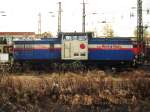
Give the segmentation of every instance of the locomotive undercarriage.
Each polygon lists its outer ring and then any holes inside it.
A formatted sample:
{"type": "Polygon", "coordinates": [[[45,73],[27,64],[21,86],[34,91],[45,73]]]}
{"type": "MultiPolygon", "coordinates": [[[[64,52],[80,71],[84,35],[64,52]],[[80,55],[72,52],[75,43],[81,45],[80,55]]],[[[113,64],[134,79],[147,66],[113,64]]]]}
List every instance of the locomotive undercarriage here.
{"type": "Polygon", "coordinates": [[[13,65],[2,66],[4,67],[2,68],[6,67],[6,69],[2,71],[10,72],[14,73],[27,72],[35,71],[39,73],[44,72],[55,72],[59,73],[72,72],[78,73],[79,72],[87,72],[91,70],[99,69],[106,70],[110,69],[114,70],[118,69],[125,70],[127,68],[132,68],[137,67],[137,62],[130,61],[132,62],[126,61],[94,61],[49,61],[41,62],[23,61],[16,61],[18,62],[14,62],[13,65]]]}

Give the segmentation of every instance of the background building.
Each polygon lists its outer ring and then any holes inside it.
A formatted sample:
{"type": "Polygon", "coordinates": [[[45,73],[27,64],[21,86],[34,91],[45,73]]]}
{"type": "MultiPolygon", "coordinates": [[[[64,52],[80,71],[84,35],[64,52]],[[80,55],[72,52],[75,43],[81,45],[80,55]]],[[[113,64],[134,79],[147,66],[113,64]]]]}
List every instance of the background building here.
{"type": "Polygon", "coordinates": [[[6,37],[4,38],[11,38],[9,37],[14,38],[35,38],[35,32],[0,32],[0,38],[6,37]]]}

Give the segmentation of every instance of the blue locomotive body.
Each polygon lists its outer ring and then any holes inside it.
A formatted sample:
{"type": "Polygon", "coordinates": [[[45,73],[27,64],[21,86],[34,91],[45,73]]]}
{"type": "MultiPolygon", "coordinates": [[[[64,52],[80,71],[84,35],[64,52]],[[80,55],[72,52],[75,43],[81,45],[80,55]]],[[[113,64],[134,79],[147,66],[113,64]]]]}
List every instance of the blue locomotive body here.
{"type": "Polygon", "coordinates": [[[130,38],[91,38],[89,41],[89,53],[88,58],[89,60],[93,60],[110,61],[133,61],[138,54],[138,52],[137,45],[135,48],[135,41],[134,41],[130,38]]]}
{"type": "Polygon", "coordinates": [[[51,38],[47,40],[41,39],[43,40],[22,40],[14,41],[14,60],[19,61],[30,61],[28,60],[33,61],[33,60],[35,61],[39,61],[56,60],[60,60],[61,54],[60,41],[61,43],[60,39],[56,38],[51,38]]]}
{"type": "Polygon", "coordinates": [[[112,62],[110,61],[117,62],[132,62],[136,60],[138,56],[140,51],[138,47],[137,42],[133,40],[130,38],[94,38],[90,37],[85,33],[86,34],[78,33],[69,33],[61,35],[59,38],[40,39],[38,40],[22,40],[14,41],[14,60],[17,61],[44,61],[44,60],[49,62],[52,61],[68,61],[72,60],[89,61],[107,61],[112,62]]]}

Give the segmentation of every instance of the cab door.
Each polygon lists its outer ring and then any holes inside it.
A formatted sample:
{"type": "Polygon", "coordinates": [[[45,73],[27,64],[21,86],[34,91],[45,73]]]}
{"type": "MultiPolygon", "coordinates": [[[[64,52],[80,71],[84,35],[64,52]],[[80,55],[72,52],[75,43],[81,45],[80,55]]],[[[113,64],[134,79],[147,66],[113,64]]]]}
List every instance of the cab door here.
{"type": "Polygon", "coordinates": [[[62,44],[61,57],[63,59],[71,59],[71,37],[67,36],[66,38],[66,36],[62,36],[62,44]]]}
{"type": "Polygon", "coordinates": [[[71,42],[69,41],[65,41],[63,47],[64,47],[63,50],[64,54],[63,52],[64,55],[63,58],[66,59],[71,59],[71,42]]]}

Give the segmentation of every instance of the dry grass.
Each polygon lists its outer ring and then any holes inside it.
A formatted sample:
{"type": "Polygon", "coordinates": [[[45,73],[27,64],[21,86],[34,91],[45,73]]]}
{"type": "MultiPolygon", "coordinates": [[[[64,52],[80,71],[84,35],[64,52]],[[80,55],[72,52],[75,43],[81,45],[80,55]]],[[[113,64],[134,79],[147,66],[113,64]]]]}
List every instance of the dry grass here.
{"type": "Polygon", "coordinates": [[[61,74],[51,73],[53,74],[36,75],[35,73],[6,76],[0,77],[0,111],[7,112],[17,112],[15,111],[23,112],[27,112],[25,111],[32,112],[83,112],[92,111],[101,112],[103,109],[107,112],[115,112],[122,111],[125,109],[132,111],[137,110],[140,112],[140,108],[144,108],[146,112],[150,111],[150,101],[149,103],[150,97],[150,89],[149,91],[150,83],[150,79],[146,73],[142,71],[138,71],[126,72],[122,73],[122,75],[116,78],[109,74],[107,74],[103,71],[99,71],[95,70],[96,71],[89,71],[85,74],[82,73],[78,74],[72,73],[70,72],[61,74]]]}

